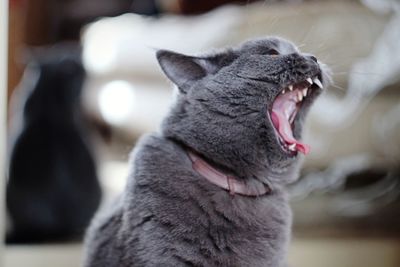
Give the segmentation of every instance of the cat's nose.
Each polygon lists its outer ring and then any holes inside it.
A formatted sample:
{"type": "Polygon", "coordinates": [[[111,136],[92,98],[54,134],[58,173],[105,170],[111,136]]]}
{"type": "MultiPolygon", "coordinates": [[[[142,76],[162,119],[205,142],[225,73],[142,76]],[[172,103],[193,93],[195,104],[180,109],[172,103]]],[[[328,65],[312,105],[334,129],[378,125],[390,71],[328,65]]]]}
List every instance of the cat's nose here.
{"type": "Polygon", "coordinates": [[[319,63],[318,62],[317,58],[313,55],[312,54],[304,53],[303,56],[309,60],[311,60],[315,62],[315,63],[319,63]]]}
{"type": "Polygon", "coordinates": [[[310,55],[309,58],[315,62],[318,63],[318,61],[316,57],[312,55],[310,55]]]}
{"type": "Polygon", "coordinates": [[[310,54],[303,53],[303,54],[294,54],[296,70],[300,73],[303,74],[309,74],[310,72],[314,72],[318,67],[319,64],[317,59],[314,55],[310,54]]]}

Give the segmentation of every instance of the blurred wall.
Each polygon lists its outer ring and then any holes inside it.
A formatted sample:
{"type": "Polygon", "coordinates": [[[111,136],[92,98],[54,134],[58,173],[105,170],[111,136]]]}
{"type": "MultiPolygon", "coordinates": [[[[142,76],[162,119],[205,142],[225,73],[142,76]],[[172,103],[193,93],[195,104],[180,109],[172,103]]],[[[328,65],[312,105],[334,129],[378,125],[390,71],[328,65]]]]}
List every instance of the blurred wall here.
{"type": "Polygon", "coordinates": [[[6,106],[7,70],[6,68],[7,64],[7,24],[8,14],[7,1],[3,0],[0,3],[0,241],[0,266],[2,266],[3,259],[2,255],[3,249],[4,217],[4,199],[5,177],[5,161],[6,147],[5,142],[6,120],[6,106]]]}
{"type": "MultiPolygon", "coordinates": [[[[22,45],[24,38],[25,29],[27,12],[26,5],[26,1],[7,1],[1,2],[9,2],[8,30],[7,38],[8,42],[8,76],[8,101],[12,93],[15,88],[19,82],[23,72],[23,67],[21,55],[22,49],[22,45]]],[[[3,15],[0,19],[4,19],[3,15]]],[[[3,23],[0,25],[8,25],[3,23]]]]}

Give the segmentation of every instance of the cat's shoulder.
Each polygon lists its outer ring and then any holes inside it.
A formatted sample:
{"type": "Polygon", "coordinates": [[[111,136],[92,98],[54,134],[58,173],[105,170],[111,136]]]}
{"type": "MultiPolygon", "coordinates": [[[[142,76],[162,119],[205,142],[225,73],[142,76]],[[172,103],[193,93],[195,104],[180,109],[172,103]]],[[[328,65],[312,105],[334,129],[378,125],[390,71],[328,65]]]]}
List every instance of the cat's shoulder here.
{"type": "Polygon", "coordinates": [[[137,143],[136,146],[140,148],[143,147],[154,147],[165,146],[165,145],[170,142],[165,137],[158,133],[151,133],[143,135],[139,138],[137,143]]]}
{"type": "Polygon", "coordinates": [[[172,156],[173,155],[181,154],[182,149],[177,143],[166,137],[158,133],[152,133],[144,135],[139,139],[131,153],[130,157],[132,161],[139,159],[147,159],[151,158],[153,160],[156,158],[162,158],[166,155],[172,156]]]}

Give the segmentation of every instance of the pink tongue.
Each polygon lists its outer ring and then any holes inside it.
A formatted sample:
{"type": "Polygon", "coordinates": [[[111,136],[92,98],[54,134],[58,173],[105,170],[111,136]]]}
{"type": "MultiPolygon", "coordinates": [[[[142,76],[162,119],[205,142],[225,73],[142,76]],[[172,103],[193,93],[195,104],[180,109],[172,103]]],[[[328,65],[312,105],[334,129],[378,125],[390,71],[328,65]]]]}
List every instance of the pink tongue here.
{"type": "Polygon", "coordinates": [[[295,144],[295,149],[300,152],[304,154],[308,154],[310,150],[309,146],[298,141],[294,138],[291,126],[289,122],[289,118],[293,115],[292,114],[297,112],[296,104],[297,90],[293,90],[295,91],[288,92],[282,95],[282,94],[277,97],[273,104],[271,115],[272,122],[279,133],[286,143],[286,144],[290,145],[295,144]]]}

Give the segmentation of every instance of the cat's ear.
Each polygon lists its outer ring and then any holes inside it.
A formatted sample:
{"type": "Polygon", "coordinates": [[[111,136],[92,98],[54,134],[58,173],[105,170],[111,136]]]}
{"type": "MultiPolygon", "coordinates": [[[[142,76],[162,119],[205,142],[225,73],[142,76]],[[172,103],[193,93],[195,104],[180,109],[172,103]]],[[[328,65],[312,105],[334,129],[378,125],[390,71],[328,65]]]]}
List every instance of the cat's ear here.
{"type": "Polygon", "coordinates": [[[188,83],[198,80],[206,76],[206,72],[204,68],[197,62],[196,58],[177,53],[171,51],[163,50],[159,50],[156,55],[159,63],[163,71],[170,80],[180,88],[180,90],[184,90],[188,83]]]}
{"type": "Polygon", "coordinates": [[[189,56],[166,50],[159,50],[156,55],[159,63],[163,71],[166,75],[173,83],[177,85],[180,91],[185,93],[187,89],[193,82],[198,80],[210,74],[217,72],[220,67],[218,64],[217,56],[203,57],[197,57],[189,56]]]}

